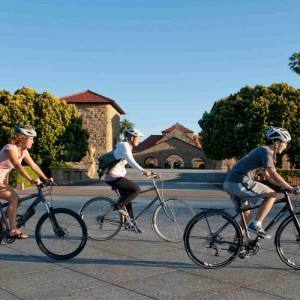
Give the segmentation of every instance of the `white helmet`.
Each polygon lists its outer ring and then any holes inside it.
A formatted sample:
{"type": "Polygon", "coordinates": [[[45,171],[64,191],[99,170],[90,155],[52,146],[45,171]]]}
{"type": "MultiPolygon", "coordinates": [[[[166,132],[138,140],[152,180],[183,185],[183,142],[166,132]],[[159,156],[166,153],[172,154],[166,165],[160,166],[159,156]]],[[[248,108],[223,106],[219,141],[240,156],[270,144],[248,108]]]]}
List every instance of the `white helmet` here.
{"type": "Polygon", "coordinates": [[[282,141],[285,142],[289,143],[291,141],[291,137],[288,131],[284,129],[283,128],[270,126],[266,134],[267,139],[271,139],[272,140],[277,139],[282,141]]]}
{"type": "Polygon", "coordinates": [[[125,130],[125,135],[131,135],[137,137],[143,137],[143,135],[138,129],[134,128],[130,128],[125,130]]]}
{"type": "Polygon", "coordinates": [[[14,133],[17,134],[22,134],[29,137],[36,137],[37,135],[36,131],[32,128],[34,127],[23,125],[16,125],[15,128],[14,133]]]}

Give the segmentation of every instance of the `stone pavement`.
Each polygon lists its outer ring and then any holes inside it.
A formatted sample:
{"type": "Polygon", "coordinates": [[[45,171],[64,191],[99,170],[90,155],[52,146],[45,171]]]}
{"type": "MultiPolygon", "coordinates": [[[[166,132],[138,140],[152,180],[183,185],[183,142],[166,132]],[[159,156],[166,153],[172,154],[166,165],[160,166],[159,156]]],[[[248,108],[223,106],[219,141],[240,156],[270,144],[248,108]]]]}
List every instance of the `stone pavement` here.
{"type": "MultiPolygon", "coordinates": [[[[22,230],[30,235],[30,239],[16,242],[12,244],[1,244],[0,249],[0,300],[31,299],[135,299],[139,300],[154,299],[237,299],[300,299],[298,284],[300,277],[299,271],[295,271],[284,264],[279,258],[274,248],[273,239],[262,241],[260,252],[255,256],[245,260],[236,259],[232,264],[225,268],[216,270],[208,270],[200,268],[189,259],[182,243],[171,243],[163,241],[151,230],[149,222],[150,213],[142,217],[139,224],[145,231],[142,235],[122,230],[114,239],[103,242],[96,241],[89,239],[85,248],[78,256],[68,261],[57,261],[49,258],[40,251],[35,242],[34,231],[37,220],[44,212],[41,204],[36,214],[22,230]]],[[[201,207],[222,207],[231,210],[232,206],[227,194],[211,183],[194,184],[190,183],[170,183],[169,187],[164,194],[180,197],[192,205],[197,213],[201,207]]],[[[53,193],[53,202],[55,207],[65,206],[78,211],[87,198],[97,194],[114,195],[103,184],[87,186],[55,187],[53,193]]],[[[134,209],[138,210],[144,207],[149,200],[148,196],[134,201],[134,209]]],[[[24,196],[34,190],[31,188],[21,192],[24,196]]],[[[20,209],[24,209],[29,205],[24,203],[20,209]]]]}

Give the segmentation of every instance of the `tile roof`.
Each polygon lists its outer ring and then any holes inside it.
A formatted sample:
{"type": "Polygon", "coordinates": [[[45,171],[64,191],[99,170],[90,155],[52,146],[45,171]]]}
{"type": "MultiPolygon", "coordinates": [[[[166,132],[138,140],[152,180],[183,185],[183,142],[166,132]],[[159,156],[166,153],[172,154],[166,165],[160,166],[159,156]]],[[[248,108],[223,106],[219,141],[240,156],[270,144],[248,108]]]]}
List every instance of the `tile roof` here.
{"type": "Polygon", "coordinates": [[[109,98],[89,90],[88,90],[74,94],[61,97],[59,98],[63,100],[64,100],[68,103],[74,104],[79,103],[96,103],[109,104],[113,106],[120,114],[126,114],[117,104],[115,101],[109,98]]]}
{"type": "Polygon", "coordinates": [[[161,135],[152,135],[150,136],[142,142],[136,147],[133,150],[133,152],[137,152],[142,151],[149,148],[153,147],[163,136],[161,135]]]}
{"type": "Polygon", "coordinates": [[[169,128],[166,129],[161,132],[164,133],[169,133],[176,129],[178,129],[183,132],[186,133],[192,133],[194,132],[188,129],[182,125],[178,123],[177,123],[175,124],[169,128]]]}

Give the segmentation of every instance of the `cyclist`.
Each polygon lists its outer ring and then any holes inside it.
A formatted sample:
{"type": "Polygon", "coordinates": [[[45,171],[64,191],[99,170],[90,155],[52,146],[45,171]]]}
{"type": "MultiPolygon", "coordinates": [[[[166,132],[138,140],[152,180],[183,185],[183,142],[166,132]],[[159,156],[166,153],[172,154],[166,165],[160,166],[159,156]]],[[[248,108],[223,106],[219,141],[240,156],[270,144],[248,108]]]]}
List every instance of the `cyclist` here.
{"type": "MultiPolygon", "coordinates": [[[[9,138],[8,143],[0,150],[0,199],[8,200],[9,204],[6,211],[10,225],[10,236],[19,239],[27,239],[29,236],[17,229],[16,224],[17,207],[19,206],[18,200],[19,198],[17,193],[12,187],[8,185],[8,176],[10,171],[14,168],[26,179],[32,184],[36,184],[37,185],[41,183],[39,178],[33,178],[29,175],[21,164],[23,160],[41,179],[48,180],[48,179],[39,167],[32,159],[28,151],[34,142],[34,137],[36,137],[36,131],[31,126],[17,125],[15,128],[13,136],[9,138]]],[[[54,181],[51,177],[49,180],[54,181]]]]}
{"type": "Polygon", "coordinates": [[[298,187],[293,187],[282,178],[277,172],[275,167],[276,155],[281,153],[286,149],[287,145],[291,140],[291,137],[288,131],[282,128],[270,126],[266,134],[266,144],[253,150],[236,163],[227,176],[223,186],[224,189],[231,197],[237,209],[239,205],[235,197],[237,197],[241,199],[242,208],[250,208],[250,205],[255,205],[262,197],[262,202],[260,206],[255,220],[251,221],[253,218],[252,211],[248,210],[244,212],[246,222],[248,226],[248,230],[256,234],[262,238],[270,238],[271,236],[266,233],[263,228],[262,223],[264,219],[271,209],[273,204],[276,199],[276,192],[271,188],[259,182],[255,181],[255,178],[258,173],[262,173],[267,180],[273,184],[297,194],[300,192],[298,187]]]}
{"type": "Polygon", "coordinates": [[[135,160],[132,154],[132,149],[140,144],[140,140],[143,135],[138,129],[134,128],[130,128],[125,130],[124,135],[124,140],[117,143],[116,148],[113,153],[115,158],[118,160],[121,159],[121,161],[108,171],[104,179],[107,184],[119,190],[121,196],[118,202],[115,207],[115,210],[119,211],[123,216],[128,216],[133,217],[132,208],[130,202],[134,199],[140,194],[141,190],[139,186],[133,182],[123,176],[127,175],[125,166],[127,163],[133,168],[144,175],[148,177],[151,175],[151,172],[143,169],[135,160]],[[126,206],[128,213],[124,210],[124,206],[126,206]]]}

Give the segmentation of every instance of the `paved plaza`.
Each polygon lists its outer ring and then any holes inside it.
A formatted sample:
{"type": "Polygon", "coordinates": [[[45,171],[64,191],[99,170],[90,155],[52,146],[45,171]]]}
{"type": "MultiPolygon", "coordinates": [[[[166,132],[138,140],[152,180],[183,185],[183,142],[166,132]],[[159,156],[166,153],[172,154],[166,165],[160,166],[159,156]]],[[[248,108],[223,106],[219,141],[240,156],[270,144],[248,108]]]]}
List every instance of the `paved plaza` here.
{"type": "MultiPolygon", "coordinates": [[[[150,213],[142,217],[139,224],[145,232],[141,234],[121,230],[119,234],[112,240],[99,242],[89,239],[85,248],[77,257],[67,261],[58,261],[48,258],[39,250],[34,237],[35,226],[44,209],[41,203],[36,214],[26,225],[23,231],[31,236],[28,240],[18,240],[12,244],[3,243],[0,247],[0,300],[31,299],[135,299],[139,300],[154,299],[166,300],[171,299],[240,299],[300,299],[300,292],[298,286],[300,275],[299,271],[291,269],[282,262],[275,251],[273,239],[261,241],[261,251],[255,256],[245,260],[237,259],[226,268],[215,270],[208,270],[200,268],[191,261],[184,250],[183,243],[170,243],[162,240],[152,231],[149,223],[150,213]]],[[[211,183],[183,182],[166,182],[165,196],[176,196],[185,200],[198,212],[203,207],[216,207],[225,208],[231,211],[233,207],[227,194],[222,191],[219,186],[211,183]]],[[[94,195],[114,195],[104,184],[91,185],[55,187],[53,191],[53,202],[55,207],[67,207],[77,211],[86,200],[94,195]]],[[[134,203],[134,208],[138,210],[144,207],[150,198],[144,196],[134,203]]],[[[19,192],[24,195],[32,192],[35,188],[30,188],[19,192]]],[[[29,205],[25,202],[20,210],[26,209],[29,205]]],[[[150,184],[146,182],[140,182],[143,188],[150,184]]]]}

